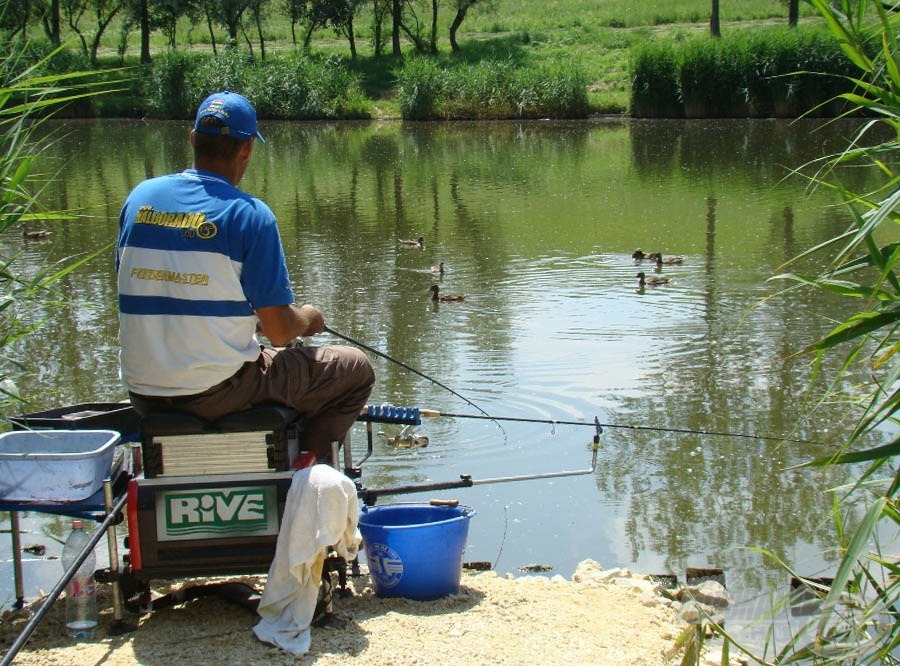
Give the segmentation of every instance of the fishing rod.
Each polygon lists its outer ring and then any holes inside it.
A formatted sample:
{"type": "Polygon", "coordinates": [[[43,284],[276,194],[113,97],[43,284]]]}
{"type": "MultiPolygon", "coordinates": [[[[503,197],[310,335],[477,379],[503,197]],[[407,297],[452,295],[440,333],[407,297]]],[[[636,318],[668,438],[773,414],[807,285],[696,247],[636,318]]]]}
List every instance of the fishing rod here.
{"type": "MultiPolygon", "coordinates": [[[[661,427],[599,423],[600,427],[652,431],[715,436],[722,436],[760,440],[768,440],[798,443],[816,444],[819,442],[803,439],[793,439],[784,437],[746,434],[729,432],[661,427]]],[[[513,417],[491,416],[490,420],[532,423],[539,423],[553,425],[568,425],[598,427],[597,419],[593,422],[581,421],[571,421],[552,419],[544,419],[521,417],[513,417]]],[[[480,415],[451,413],[432,409],[419,408],[419,414],[423,417],[441,417],[471,419],[481,419],[488,418],[480,415]]]]}
{"type": "Polygon", "coordinates": [[[468,404],[478,410],[481,414],[480,418],[491,420],[495,422],[502,432],[506,435],[505,431],[499,423],[487,412],[474,402],[443,383],[396,359],[387,354],[336,331],[325,325],[324,331],[366,350],[396,364],[413,373],[431,382],[444,389],[463,400],[468,404]]]}

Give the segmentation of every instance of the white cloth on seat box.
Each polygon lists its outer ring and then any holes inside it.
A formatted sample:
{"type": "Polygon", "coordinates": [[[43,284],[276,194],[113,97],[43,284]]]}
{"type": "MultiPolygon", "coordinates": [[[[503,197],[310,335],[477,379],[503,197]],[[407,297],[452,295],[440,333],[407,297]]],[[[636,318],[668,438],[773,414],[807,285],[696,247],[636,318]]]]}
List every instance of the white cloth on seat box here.
{"type": "Polygon", "coordinates": [[[330,466],[319,464],[298,471],[294,474],[286,499],[282,521],[276,543],[276,549],[258,609],[261,619],[252,630],[261,641],[270,643],[297,655],[308,653],[311,643],[310,626],[316,606],[324,562],[329,546],[348,561],[356,557],[361,541],[358,525],[359,511],[355,485],[349,478],[330,466]]]}

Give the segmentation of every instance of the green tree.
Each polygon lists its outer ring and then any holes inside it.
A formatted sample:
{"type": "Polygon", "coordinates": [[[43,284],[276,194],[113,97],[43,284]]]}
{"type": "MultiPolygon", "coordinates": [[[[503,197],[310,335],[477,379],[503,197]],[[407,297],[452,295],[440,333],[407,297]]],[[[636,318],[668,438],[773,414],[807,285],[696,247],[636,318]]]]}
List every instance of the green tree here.
{"type": "Polygon", "coordinates": [[[401,47],[400,36],[402,20],[402,0],[392,0],[391,8],[392,26],[392,55],[396,58],[402,57],[402,52],[401,47]]]}
{"type": "Polygon", "coordinates": [[[290,21],[292,40],[293,44],[297,44],[296,26],[302,23],[306,14],[306,0],[284,0],[283,7],[290,21]]]}
{"type": "Polygon", "coordinates": [[[97,56],[104,33],[114,18],[125,6],[127,0],[92,0],[91,5],[96,22],[96,27],[94,31],[90,51],[90,57],[92,65],[96,66],[97,60],[97,56]]]}
{"type": "Polygon", "coordinates": [[[348,40],[351,52],[351,57],[356,58],[357,54],[353,25],[353,19],[358,8],[362,4],[362,0],[307,0],[306,5],[305,18],[307,25],[307,32],[304,41],[304,46],[308,48],[312,34],[317,29],[331,27],[336,34],[345,36],[348,40]]]}
{"type": "Polygon", "coordinates": [[[260,58],[265,61],[265,40],[262,27],[265,10],[269,0],[249,0],[248,8],[256,28],[260,46],[260,58]]]}
{"type": "Polygon", "coordinates": [[[235,45],[237,42],[243,14],[250,5],[251,0],[201,0],[201,4],[210,25],[210,29],[212,33],[212,24],[216,23],[226,28],[230,45],[235,45]]]}
{"type": "Polygon", "coordinates": [[[457,34],[459,29],[464,21],[469,10],[477,4],[482,5],[488,5],[492,4],[492,0],[453,0],[455,14],[449,29],[449,40],[453,51],[457,52],[461,50],[457,40],[457,34]]]}
{"type": "Polygon", "coordinates": [[[50,2],[44,6],[41,15],[41,21],[44,27],[45,33],[53,46],[59,46],[61,43],[61,18],[60,0],[50,0],[50,2]]]}
{"type": "Polygon", "coordinates": [[[72,30],[79,39],[82,49],[83,55],[88,55],[89,49],[87,42],[87,38],[80,28],[80,23],[87,10],[88,5],[87,0],[61,0],[61,7],[63,15],[65,16],[68,27],[72,30]]]}
{"type": "Polygon", "coordinates": [[[372,29],[373,35],[372,39],[374,56],[378,57],[383,55],[384,49],[383,28],[384,20],[390,7],[390,0],[372,0],[372,29]]]}
{"type": "Polygon", "coordinates": [[[27,27],[31,18],[32,4],[31,0],[2,0],[0,3],[0,29],[11,39],[20,34],[24,41],[27,37],[27,27]]]}

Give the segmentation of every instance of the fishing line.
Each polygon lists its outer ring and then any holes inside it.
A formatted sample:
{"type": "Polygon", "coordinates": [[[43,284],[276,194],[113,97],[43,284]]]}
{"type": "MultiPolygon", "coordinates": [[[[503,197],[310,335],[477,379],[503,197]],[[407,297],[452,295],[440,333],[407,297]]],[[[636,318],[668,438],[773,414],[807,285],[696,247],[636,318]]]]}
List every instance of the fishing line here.
{"type": "Polygon", "coordinates": [[[812,440],[788,438],[776,436],[756,435],[719,431],[633,425],[611,424],[593,422],[519,417],[510,417],[492,416],[471,400],[437,380],[402,362],[393,358],[387,354],[340,333],[326,326],[324,330],[333,335],[396,364],[413,373],[437,385],[463,400],[468,404],[478,410],[480,414],[464,414],[444,412],[437,410],[423,408],[419,410],[422,417],[440,417],[490,420],[496,423],[506,438],[506,433],[499,421],[548,424],[552,426],[559,425],[568,425],[612,428],[659,432],[752,439],[764,441],[775,441],[810,444],[819,444],[812,440]]]}
{"type": "Polygon", "coordinates": [[[477,416],[477,418],[482,418],[494,421],[506,438],[506,433],[501,424],[483,409],[473,401],[437,380],[406,364],[394,358],[387,354],[325,326],[324,330],[333,335],[398,365],[403,368],[431,382],[444,389],[463,400],[468,404],[478,410],[482,416],[477,416]]]}
{"type": "MultiPolygon", "coordinates": [[[[583,421],[570,421],[551,419],[542,419],[522,417],[513,417],[491,416],[490,420],[548,424],[554,425],[567,425],[600,427],[688,434],[730,437],[798,443],[815,444],[820,443],[811,440],[799,439],[793,439],[784,437],[746,434],[729,432],[632,425],[609,424],[583,421]]],[[[440,417],[478,419],[487,418],[480,415],[451,413],[428,409],[420,409],[420,414],[424,417],[440,417]]]]}

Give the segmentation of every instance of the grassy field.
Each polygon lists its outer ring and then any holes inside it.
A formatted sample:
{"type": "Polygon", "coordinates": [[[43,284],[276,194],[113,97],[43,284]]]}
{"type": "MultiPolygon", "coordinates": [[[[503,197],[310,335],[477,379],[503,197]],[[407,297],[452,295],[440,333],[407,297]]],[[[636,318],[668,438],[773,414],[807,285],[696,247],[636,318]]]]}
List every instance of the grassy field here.
{"type": "MultiPolygon", "coordinates": [[[[472,7],[458,34],[461,53],[451,53],[447,29],[452,19],[448,1],[440,6],[438,36],[439,59],[448,62],[510,61],[518,64],[577,63],[587,75],[589,104],[595,113],[620,113],[627,110],[629,101],[629,52],[634,45],[657,39],[680,40],[689,35],[708,33],[710,0],[660,0],[654,3],[638,3],[631,0],[494,0],[472,7]]],[[[349,66],[362,74],[366,93],[374,102],[375,115],[395,116],[398,109],[393,95],[395,59],[389,56],[374,58],[372,17],[366,2],[354,22],[358,58],[349,66]]],[[[743,29],[787,25],[787,5],[785,0],[740,0],[721,3],[722,39],[743,29]]],[[[285,54],[298,48],[292,41],[289,19],[279,13],[274,2],[268,11],[264,29],[266,55],[285,54]]],[[[105,62],[122,60],[121,43],[125,43],[124,62],[136,62],[139,47],[137,33],[130,32],[124,42],[120,24],[113,24],[105,35],[101,53],[105,62]]],[[[212,48],[207,26],[183,20],[178,29],[177,48],[203,52],[212,48]]],[[[320,30],[312,36],[311,51],[350,58],[348,41],[329,30],[320,30]]],[[[248,24],[238,47],[259,57],[260,47],[254,26],[248,24]]],[[[412,5],[422,26],[428,23],[430,2],[415,0],[412,5]]],[[[162,33],[154,33],[150,51],[156,55],[168,49],[162,33]]],[[[801,2],[801,21],[816,20],[807,5],[801,2]]],[[[412,43],[403,37],[404,54],[413,53],[412,43]]],[[[224,31],[215,34],[219,47],[226,41],[224,31]]],[[[385,49],[390,51],[389,36],[385,49]]]]}

